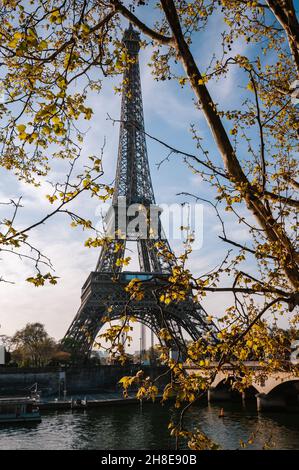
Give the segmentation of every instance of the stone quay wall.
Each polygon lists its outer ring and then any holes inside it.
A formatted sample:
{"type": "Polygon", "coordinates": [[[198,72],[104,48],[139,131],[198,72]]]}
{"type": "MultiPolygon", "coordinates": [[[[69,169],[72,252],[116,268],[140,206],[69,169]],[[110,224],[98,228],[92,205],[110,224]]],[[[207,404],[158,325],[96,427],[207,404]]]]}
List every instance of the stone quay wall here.
{"type": "MultiPolygon", "coordinates": [[[[62,395],[65,389],[68,395],[73,394],[115,392],[122,389],[118,383],[121,377],[128,375],[134,375],[138,370],[142,369],[145,375],[154,378],[166,371],[165,367],[153,366],[141,366],[131,365],[127,366],[113,365],[86,366],[82,366],[62,368],[56,367],[34,368],[20,368],[0,367],[0,396],[15,395],[27,395],[35,383],[43,396],[53,396],[62,395]]],[[[160,379],[158,384],[161,387],[167,383],[169,378],[167,374],[160,379]]]]}

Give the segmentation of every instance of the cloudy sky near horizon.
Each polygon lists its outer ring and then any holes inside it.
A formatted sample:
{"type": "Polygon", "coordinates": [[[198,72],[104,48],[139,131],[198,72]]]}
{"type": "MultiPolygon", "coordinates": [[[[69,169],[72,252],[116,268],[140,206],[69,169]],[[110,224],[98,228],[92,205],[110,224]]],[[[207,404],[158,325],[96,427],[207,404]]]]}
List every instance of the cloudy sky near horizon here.
{"type": "MultiPolygon", "coordinates": [[[[0,334],[12,334],[28,322],[38,321],[44,324],[50,335],[58,339],[64,335],[80,304],[80,290],[87,277],[96,265],[99,250],[84,248],[84,241],[89,235],[69,226],[69,220],[59,215],[31,233],[31,242],[50,258],[55,269],[55,274],[60,278],[57,285],[36,288],[24,280],[34,272],[31,263],[11,255],[1,255],[1,275],[15,284],[0,283],[0,334]]],[[[219,156],[200,111],[195,108],[192,91],[187,87],[182,88],[175,82],[157,82],[153,80],[148,63],[152,52],[150,46],[140,53],[140,63],[146,130],[151,134],[186,152],[197,153],[190,131],[190,124],[194,123],[199,130],[204,145],[218,161],[219,156]]],[[[106,118],[108,114],[118,120],[120,112],[120,96],[113,91],[112,81],[103,82],[102,93],[90,95],[89,100],[94,111],[92,119],[85,125],[88,130],[82,153],[83,158],[92,154],[98,154],[105,139],[103,181],[113,182],[116,164],[118,141],[118,127],[106,118]]],[[[184,190],[205,197],[209,196],[209,189],[184,164],[179,156],[173,156],[159,168],[157,164],[167,156],[167,150],[157,143],[147,139],[149,158],[156,201],[160,204],[182,202],[187,199],[176,195],[184,190]]],[[[18,181],[13,175],[2,169],[0,173],[0,202],[22,196],[23,206],[19,218],[20,225],[37,220],[49,211],[49,204],[45,197],[49,192],[49,185],[44,181],[40,187],[35,188],[18,181]]],[[[224,257],[227,247],[218,239],[219,223],[211,207],[204,204],[203,215],[203,243],[201,248],[194,251],[188,264],[196,276],[215,267],[224,257]]],[[[213,53],[219,53],[221,33],[225,25],[220,15],[215,15],[207,32],[199,34],[193,47],[194,55],[203,70],[208,63],[213,53]]],[[[208,85],[214,100],[224,108],[233,107],[242,96],[244,84],[237,68],[232,68],[226,79],[208,85]]],[[[203,307],[212,315],[221,314],[229,303],[229,296],[210,294],[203,301],[203,307]]],[[[95,221],[98,203],[84,196],[75,201],[74,210],[95,221]]],[[[228,233],[233,233],[233,239],[245,244],[249,239],[246,229],[234,222],[232,216],[226,213],[228,233]]],[[[66,161],[54,164],[54,168],[48,179],[62,178],[68,169],[66,161]]],[[[249,45],[239,41],[232,53],[245,53],[249,45]]],[[[179,252],[182,248],[182,243],[170,239],[171,246],[179,252]]],[[[133,349],[138,349],[138,333],[136,333],[133,349]]],[[[134,263],[129,269],[135,269],[134,263]]]]}

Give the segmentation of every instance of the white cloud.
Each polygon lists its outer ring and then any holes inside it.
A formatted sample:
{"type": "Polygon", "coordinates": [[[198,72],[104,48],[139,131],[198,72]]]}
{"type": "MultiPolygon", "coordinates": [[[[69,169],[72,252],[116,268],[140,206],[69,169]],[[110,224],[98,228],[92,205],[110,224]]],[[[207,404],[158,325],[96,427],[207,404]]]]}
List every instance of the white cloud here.
{"type": "Polygon", "coordinates": [[[195,107],[193,102],[190,98],[190,91],[186,88],[182,88],[176,83],[165,81],[155,81],[151,73],[151,69],[148,65],[153,48],[149,47],[142,53],[141,64],[141,74],[143,98],[146,115],[146,119],[151,121],[157,118],[170,127],[184,129],[189,129],[189,122],[201,120],[201,115],[195,107]],[[185,99],[187,95],[190,99],[185,99]]]}
{"type": "Polygon", "coordinates": [[[27,261],[21,262],[15,257],[9,255],[5,261],[6,272],[4,273],[7,278],[15,280],[16,284],[12,285],[0,282],[0,317],[1,331],[11,334],[18,328],[22,327],[26,322],[39,321],[45,324],[50,333],[57,338],[61,337],[74,316],[79,305],[80,295],[80,290],[88,274],[94,267],[98,253],[84,248],[83,243],[73,237],[71,229],[59,232],[61,227],[57,224],[33,235],[31,241],[44,253],[49,256],[55,267],[55,272],[60,278],[56,286],[48,285],[36,288],[24,280],[32,274],[32,265],[27,261]]]}

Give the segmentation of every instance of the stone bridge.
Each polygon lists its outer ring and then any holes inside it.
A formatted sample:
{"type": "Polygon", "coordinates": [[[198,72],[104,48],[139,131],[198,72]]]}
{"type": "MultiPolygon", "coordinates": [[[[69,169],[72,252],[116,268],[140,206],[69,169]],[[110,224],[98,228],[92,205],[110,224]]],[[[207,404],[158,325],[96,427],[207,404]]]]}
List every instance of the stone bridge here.
{"type": "MultiPolygon", "coordinates": [[[[245,366],[253,370],[253,374],[252,385],[246,391],[241,394],[235,391],[232,386],[234,373],[233,366],[229,365],[225,366],[217,375],[208,392],[208,402],[223,401],[229,401],[240,398],[244,401],[251,399],[256,399],[258,410],[283,409],[290,405],[295,405],[299,406],[299,368],[294,372],[277,371],[270,374],[264,374],[263,369],[258,362],[244,362],[245,366]]],[[[186,369],[192,373],[197,373],[198,369],[190,367],[186,369]]],[[[211,363],[211,368],[214,366],[211,363]]]]}

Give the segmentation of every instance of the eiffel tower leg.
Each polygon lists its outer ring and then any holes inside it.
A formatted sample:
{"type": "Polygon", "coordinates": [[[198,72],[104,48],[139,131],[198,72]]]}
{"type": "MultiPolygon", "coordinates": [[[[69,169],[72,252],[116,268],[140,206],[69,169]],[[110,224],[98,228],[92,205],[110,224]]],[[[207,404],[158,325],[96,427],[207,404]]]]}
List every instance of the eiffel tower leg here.
{"type": "MultiPolygon", "coordinates": [[[[170,273],[171,269],[174,264],[173,260],[163,260],[157,249],[156,244],[157,240],[153,239],[138,239],[137,243],[139,262],[141,271],[147,272],[162,273],[170,273]]],[[[166,243],[166,246],[171,254],[171,250],[166,240],[163,240],[163,243],[166,243]]]]}
{"type": "Polygon", "coordinates": [[[88,357],[90,353],[99,330],[103,324],[101,320],[105,313],[105,309],[96,308],[87,301],[79,309],[77,314],[69,328],[62,342],[63,348],[69,352],[75,357],[88,357]]]}
{"type": "Polygon", "coordinates": [[[190,298],[179,302],[173,302],[169,305],[164,307],[159,305],[153,292],[161,287],[161,280],[162,274],[158,274],[157,278],[153,272],[151,281],[144,285],[144,298],[139,301],[132,301],[124,288],[132,277],[136,277],[140,273],[123,273],[118,275],[118,280],[114,279],[114,273],[92,272],[83,288],[81,306],[63,341],[64,348],[75,355],[88,356],[100,329],[104,324],[103,319],[108,315],[111,320],[118,320],[125,314],[132,316],[154,331],[157,336],[162,328],[168,329],[173,338],[166,344],[172,349],[176,349],[182,352],[181,359],[186,353],[187,348],[183,330],[195,341],[200,339],[205,335],[209,334],[209,341],[214,342],[216,329],[206,319],[206,314],[199,304],[190,298]],[[108,314],[108,307],[112,311],[108,314]]]}
{"type": "Polygon", "coordinates": [[[124,257],[125,251],[125,240],[120,239],[118,240],[112,240],[106,243],[102,248],[96,267],[96,271],[105,272],[110,272],[119,273],[121,269],[121,263],[117,262],[124,257]]]}
{"type": "Polygon", "coordinates": [[[146,248],[146,240],[137,240],[137,244],[138,256],[139,260],[140,270],[144,272],[151,272],[151,268],[150,261],[147,249],[146,248]]]}

